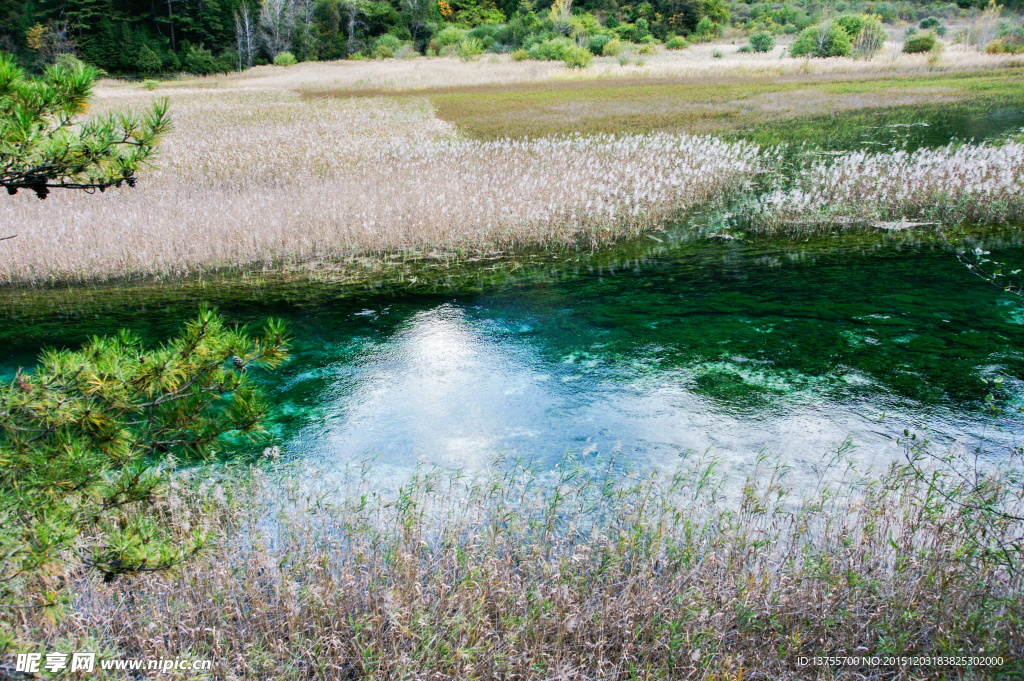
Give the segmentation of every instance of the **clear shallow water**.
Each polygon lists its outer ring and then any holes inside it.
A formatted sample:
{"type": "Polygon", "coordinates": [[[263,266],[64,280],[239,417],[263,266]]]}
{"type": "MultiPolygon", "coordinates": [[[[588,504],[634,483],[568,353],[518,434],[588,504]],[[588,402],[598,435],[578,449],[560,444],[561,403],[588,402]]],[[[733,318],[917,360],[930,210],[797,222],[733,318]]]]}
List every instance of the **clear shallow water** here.
{"type": "MultiPolygon", "coordinates": [[[[694,232],[719,230],[722,220],[712,213],[704,221],[594,254],[535,254],[441,271],[431,267],[368,288],[273,276],[260,284],[226,281],[31,293],[0,291],[0,377],[32,364],[43,346],[75,347],[91,336],[130,327],[154,343],[174,333],[203,300],[216,304],[229,320],[248,324],[272,315],[289,320],[294,337],[294,359],[264,380],[276,408],[270,426],[288,456],[329,463],[370,456],[396,477],[422,461],[456,469],[484,467],[496,455],[524,457],[550,469],[567,454],[604,460],[610,455],[637,467],[672,465],[684,451],[709,451],[742,468],[766,451],[798,465],[816,462],[849,436],[863,459],[882,462],[900,454],[893,438],[907,428],[927,432],[944,446],[973,447],[982,439],[994,453],[1024,437],[1024,425],[1012,409],[1024,401],[1024,309],[1018,301],[971,275],[939,238],[912,235],[854,234],[782,239],[692,240],[694,232]],[[1007,378],[996,399],[1008,415],[994,418],[984,406],[990,379],[1001,373],[1007,378]]],[[[922,108],[791,122],[739,133],[764,144],[807,139],[827,149],[908,149],[1006,136],[1024,127],[1024,109],[922,108]]],[[[987,232],[981,243],[1013,268],[1024,265],[1020,231],[987,232]]]]}
{"type": "MultiPolygon", "coordinates": [[[[497,455],[529,458],[550,468],[567,453],[604,458],[612,454],[639,467],[669,465],[687,450],[709,450],[742,467],[764,450],[798,463],[816,461],[850,435],[864,458],[883,461],[899,454],[893,438],[906,427],[930,430],[936,440],[970,446],[984,436],[993,450],[1016,441],[1024,430],[1016,418],[994,419],[982,405],[990,387],[982,380],[1002,372],[1011,377],[999,399],[1008,406],[1018,402],[1024,367],[1024,313],[1017,301],[969,274],[947,247],[903,237],[853,235],[791,241],[676,241],[664,233],[660,243],[632,244],[602,254],[537,267],[535,274],[477,287],[460,286],[437,293],[409,293],[407,287],[360,293],[317,284],[254,288],[246,295],[211,288],[142,298],[102,296],[87,305],[51,304],[40,293],[31,312],[8,310],[0,320],[0,358],[7,373],[47,345],[75,345],[91,335],[131,326],[156,341],[193,314],[200,299],[211,300],[231,321],[248,322],[272,315],[289,319],[295,340],[293,361],[265,379],[276,408],[272,427],[287,455],[331,462],[372,455],[387,470],[403,470],[423,461],[451,468],[481,468],[497,455]]],[[[1024,262],[1024,251],[1012,232],[986,242],[1005,261],[1024,262]]]]}

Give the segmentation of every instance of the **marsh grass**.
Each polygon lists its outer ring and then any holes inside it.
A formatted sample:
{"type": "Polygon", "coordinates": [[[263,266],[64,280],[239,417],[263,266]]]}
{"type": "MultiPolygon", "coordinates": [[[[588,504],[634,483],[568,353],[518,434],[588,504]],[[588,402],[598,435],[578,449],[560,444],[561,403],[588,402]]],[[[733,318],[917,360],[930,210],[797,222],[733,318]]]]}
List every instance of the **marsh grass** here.
{"type": "MultiPolygon", "coordinates": [[[[489,140],[510,137],[535,137],[573,132],[596,134],[658,131],[695,134],[705,134],[811,118],[902,107],[908,110],[965,103],[1013,108],[1024,106],[1016,69],[995,73],[902,74],[895,78],[876,74],[838,75],[826,79],[812,74],[777,79],[757,78],[719,78],[710,81],[670,77],[628,77],[456,88],[433,92],[428,95],[439,116],[475,138],[489,140]]],[[[311,97],[328,95],[310,92],[311,97]]]]}
{"type": "Polygon", "coordinates": [[[861,151],[806,162],[795,174],[790,186],[767,193],[760,197],[752,216],[753,223],[764,230],[790,230],[804,226],[827,225],[862,226],[873,221],[927,220],[948,224],[970,222],[978,224],[1019,222],[1024,219],[1024,143],[1008,140],[1000,144],[951,144],[945,148],[876,153],[861,151]]]}
{"type": "Polygon", "coordinates": [[[316,470],[300,462],[193,473],[179,478],[160,503],[182,528],[203,522],[219,536],[205,556],[173,573],[105,584],[75,573],[68,576],[75,598],[67,615],[48,625],[39,613],[5,614],[6,633],[19,649],[52,648],[103,650],[108,656],[212,658],[217,679],[506,679],[971,678],[1019,674],[1024,638],[1020,564],[994,550],[999,541],[1021,536],[1021,523],[994,513],[1022,514],[1023,492],[1016,469],[987,465],[978,485],[966,485],[945,466],[927,468],[918,449],[906,449],[915,462],[873,472],[851,463],[847,442],[811,474],[762,457],[746,475],[722,470],[714,458],[689,456],[674,473],[625,471],[614,462],[567,458],[554,470],[540,471],[520,462],[501,462],[482,475],[420,470],[409,480],[369,465],[316,470]],[[1000,667],[854,666],[833,669],[799,665],[800,655],[952,655],[1003,658],[1000,667]]]}
{"type": "MultiPolygon", "coordinates": [[[[63,193],[41,202],[19,195],[0,203],[0,223],[16,228],[17,238],[5,241],[0,282],[44,282],[190,273],[228,268],[399,253],[441,252],[461,255],[524,247],[589,248],[656,226],[671,216],[732,187],[759,169],[757,147],[748,143],[670,135],[572,136],[529,141],[481,142],[462,138],[422,99],[301,99],[291,93],[184,91],[171,93],[177,129],[168,136],[158,167],[130,191],[110,191],[100,197],[63,193]]],[[[143,95],[137,91],[112,95],[104,106],[132,103],[143,95]]]]}

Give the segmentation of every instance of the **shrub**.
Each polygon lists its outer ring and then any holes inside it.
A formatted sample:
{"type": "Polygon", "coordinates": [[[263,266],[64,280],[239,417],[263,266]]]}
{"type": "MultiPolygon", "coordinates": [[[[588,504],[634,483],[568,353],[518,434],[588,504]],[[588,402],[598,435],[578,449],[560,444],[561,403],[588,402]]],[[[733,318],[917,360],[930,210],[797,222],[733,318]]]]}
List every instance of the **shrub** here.
{"type": "Polygon", "coordinates": [[[197,75],[209,75],[217,72],[215,61],[212,52],[202,47],[189,46],[186,50],[184,64],[184,70],[189,73],[197,75]]]}
{"type": "Polygon", "coordinates": [[[712,53],[712,57],[718,59],[722,58],[725,56],[724,55],[721,51],[716,49],[712,53]]]}
{"type": "Polygon", "coordinates": [[[676,36],[671,38],[665,43],[665,47],[670,50],[682,50],[688,48],[689,44],[685,38],[676,36]]]}
{"type": "Polygon", "coordinates": [[[149,91],[153,91],[159,87],[159,81],[150,79],[145,79],[142,85],[145,90],[149,91]]]}
{"type": "Polygon", "coordinates": [[[449,26],[436,33],[431,41],[432,47],[436,42],[435,50],[440,53],[443,48],[449,46],[459,44],[466,36],[466,32],[458,28],[449,26]]]}
{"type": "Polygon", "coordinates": [[[909,54],[913,54],[926,53],[935,50],[939,44],[934,34],[929,33],[909,37],[904,43],[902,52],[909,54]]]}
{"type": "Polygon", "coordinates": [[[852,39],[859,34],[865,22],[865,15],[857,14],[846,14],[835,19],[835,23],[839,24],[846,32],[848,36],[852,39]]]}
{"type": "Polygon", "coordinates": [[[510,56],[513,61],[517,62],[525,60],[529,58],[529,53],[524,49],[517,49],[510,53],[510,56]]]}
{"type": "Polygon", "coordinates": [[[619,40],[614,38],[607,43],[606,43],[602,51],[603,56],[617,56],[623,49],[623,43],[619,40]]]}
{"type": "Polygon", "coordinates": [[[378,38],[374,45],[373,52],[373,56],[378,59],[383,59],[395,57],[395,52],[401,48],[403,43],[397,36],[390,34],[384,34],[378,38]]]}
{"type": "Polygon", "coordinates": [[[1024,40],[1017,36],[1009,35],[990,42],[985,48],[985,52],[989,54],[1020,54],[1024,53],[1024,40]]]}
{"type": "Polygon", "coordinates": [[[143,45],[139,53],[137,60],[137,65],[140,72],[144,75],[150,75],[159,73],[162,67],[162,61],[159,55],[147,45],[143,45]]]}
{"type": "Polygon", "coordinates": [[[874,15],[861,15],[860,28],[856,34],[850,33],[853,43],[853,53],[859,57],[870,57],[879,51],[884,45],[887,38],[887,34],[880,19],[874,15]]]}
{"type": "Polygon", "coordinates": [[[720,28],[708,17],[704,16],[697,24],[694,32],[698,39],[705,41],[709,40],[717,34],[720,28]]]}
{"type": "Polygon", "coordinates": [[[756,52],[763,53],[772,51],[775,47],[775,41],[774,37],[770,32],[762,31],[751,36],[749,42],[751,49],[756,52]]]}
{"type": "Polygon", "coordinates": [[[628,65],[632,58],[632,54],[627,50],[621,50],[617,53],[616,57],[619,64],[624,67],[628,65]]]}
{"type": "Polygon", "coordinates": [[[286,67],[294,65],[298,63],[296,58],[291,52],[283,51],[274,57],[273,62],[275,66],[281,66],[286,67]]]}
{"type": "Polygon", "coordinates": [[[748,44],[737,49],[737,53],[748,54],[754,52],[753,48],[748,44]]]}
{"type": "Polygon", "coordinates": [[[563,37],[548,39],[532,47],[529,51],[529,59],[548,61],[564,61],[568,55],[570,51],[576,49],[575,45],[570,39],[563,37]]]}
{"type": "Polygon", "coordinates": [[[563,60],[566,65],[570,68],[584,69],[588,67],[593,57],[592,52],[588,49],[579,47],[575,47],[567,51],[563,60]]]}
{"type": "Polygon", "coordinates": [[[657,49],[655,44],[653,42],[644,44],[639,50],[640,55],[652,55],[656,54],[657,49]]]}
{"type": "Polygon", "coordinates": [[[793,57],[805,56],[823,58],[841,56],[850,56],[852,49],[850,38],[843,27],[835,22],[805,28],[790,48],[790,52],[793,57]]]}
{"type": "Polygon", "coordinates": [[[475,38],[467,38],[458,44],[458,55],[461,60],[466,61],[472,61],[485,51],[481,41],[475,38]]]}
{"type": "Polygon", "coordinates": [[[613,40],[612,36],[606,34],[602,35],[592,36],[587,43],[587,49],[594,55],[601,56],[607,44],[613,40]]]}
{"type": "Polygon", "coordinates": [[[1013,28],[1009,26],[1005,26],[1001,32],[1000,36],[986,45],[985,51],[990,54],[1019,54],[1024,53],[1024,26],[1013,28]]]}
{"type": "Polygon", "coordinates": [[[919,22],[919,28],[923,30],[935,29],[942,25],[939,19],[932,17],[927,17],[919,22]]]}

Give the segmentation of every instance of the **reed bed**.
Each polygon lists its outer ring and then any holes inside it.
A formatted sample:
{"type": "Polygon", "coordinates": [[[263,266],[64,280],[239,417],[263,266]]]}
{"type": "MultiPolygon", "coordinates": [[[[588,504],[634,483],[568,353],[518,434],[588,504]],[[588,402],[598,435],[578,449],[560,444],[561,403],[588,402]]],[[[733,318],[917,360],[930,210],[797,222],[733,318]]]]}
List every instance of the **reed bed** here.
{"type": "Polygon", "coordinates": [[[394,491],[380,491],[398,476],[366,466],[339,475],[297,464],[179,478],[162,499],[166,513],[183,528],[200,522],[217,536],[207,553],[169,575],[147,575],[110,584],[76,575],[69,577],[75,596],[68,615],[49,625],[39,613],[7,616],[7,633],[33,649],[103,650],[106,656],[212,659],[215,679],[613,679],[980,678],[1020,674],[1024,641],[1021,565],[1000,555],[999,542],[1021,536],[1022,523],[997,514],[1024,512],[1024,491],[1010,470],[991,470],[970,486],[947,468],[899,465],[873,472],[842,462],[841,455],[815,475],[800,475],[763,457],[748,476],[729,479],[713,459],[691,458],[672,473],[617,472],[616,466],[566,460],[554,471],[541,472],[512,461],[475,477],[421,470],[394,491]],[[982,658],[987,663],[851,662],[829,667],[800,661],[818,656],[982,658]]]}
{"type": "Polygon", "coordinates": [[[1024,220],[1024,143],[1008,141],[1002,144],[965,144],[907,152],[875,153],[860,151],[806,163],[798,170],[792,186],[771,191],[760,197],[753,211],[753,222],[764,230],[788,230],[804,225],[844,224],[854,226],[877,221],[889,222],[923,220],[950,223],[1004,224],[1024,220]]]}
{"type": "MultiPolygon", "coordinates": [[[[172,104],[178,128],[168,137],[157,169],[130,190],[112,190],[99,197],[59,191],[43,202],[22,194],[0,203],[0,222],[18,238],[4,241],[0,282],[33,282],[185,273],[227,267],[398,252],[485,252],[523,246],[588,247],[656,226],[673,214],[730,189],[760,168],[757,146],[706,138],[662,134],[549,138],[530,141],[477,142],[459,138],[424,100],[343,99],[303,100],[291,93],[187,91],[175,94],[172,104]]],[[[106,99],[105,108],[138,101],[138,94],[106,99]]]]}

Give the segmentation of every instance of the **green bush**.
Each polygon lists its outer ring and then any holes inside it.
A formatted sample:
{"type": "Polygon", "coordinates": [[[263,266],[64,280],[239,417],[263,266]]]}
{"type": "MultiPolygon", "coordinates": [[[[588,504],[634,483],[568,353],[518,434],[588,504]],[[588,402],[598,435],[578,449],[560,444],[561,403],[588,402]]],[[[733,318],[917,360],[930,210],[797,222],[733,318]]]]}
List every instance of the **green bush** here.
{"type": "Polygon", "coordinates": [[[567,51],[563,59],[564,63],[570,68],[574,68],[583,69],[588,67],[594,55],[589,49],[577,47],[574,47],[567,51]]]}
{"type": "Polygon", "coordinates": [[[202,47],[190,46],[186,49],[184,63],[184,70],[188,73],[199,75],[209,75],[217,72],[217,68],[213,54],[208,50],[202,47]]]}
{"type": "Polygon", "coordinates": [[[848,35],[841,25],[835,22],[809,27],[801,32],[790,48],[790,54],[794,57],[808,56],[821,58],[849,56],[852,51],[852,45],[848,35]]]}
{"type": "Polygon", "coordinates": [[[158,53],[152,49],[147,45],[143,45],[140,51],[137,59],[137,63],[140,73],[147,76],[159,73],[162,68],[162,61],[158,53]]]}
{"type": "Polygon", "coordinates": [[[613,37],[607,34],[603,35],[592,36],[587,43],[587,49],[594,55],[599,56],[603,55],[603,51],[607,44],[613,40],[613,37]]]}
{"type": "Polygon", "coordinates": [[[450,45],[456,45],[462,41],[466,36],[466,32],[458,28],[449,26],[443,29],[433,36],[431,43],[436,43],[436,51],[440,52],[441,49],[450,45]]]}
{"type": "Polygon", "coordinates": [[[737,53],[748,54],[755,52],[751,46],[752,45],[747,44],[737,49],[737,53]]]}
{"type": "Polygon", "coordinates": [[[724,57],[724,53],[717,49],[712,52],[712,57],[718,59],[720,59],[724,57]]]}
{"type": "Polygon", "coordinates": [[[670,50],[682,50],[688,48],[689,44],[685,38],[676,36],[671,38],[665,43],[665,47],[670,50]]]}
{"type": "Polygon", "coordinates": [[[384,34],[378,38],[373,47],[373,56],[378,59],[392,58],[395,54],[402,46],[403,42],[398,37],[391,34],[384,34]]]}
{"type": "Polygon", "coordinates": [[[709,40],[718,34],[720,28],[708,17],[704,15],[697,24],[694,30],[694,33],[699,40],[709,40]]]}
{"type": "Polygon", "coordinates": [[[934,17],[928,17],[920,21],[919,28],[923,30],[935,29],[942,25],[940,20],[934,17]]]}
{"type": "Polygon", "coordinates": [[[473,38],[466,38],[458,44],[458,55],[461,60],[466,61],[472,61],[485,51],[484,47],[480,40],[473,38]]]}
{"type": "Polygon", "coordinates": [[[848,33],[853,42],[853,52],[855,56],[870,56],[884,47],[889,36],[882,24],[882,19],[872,14],[860,14],[857,33],[848,33]]]}
{"type": "Polygon", "coordinates": [[[296,58],[291,52],[283,51],[274,57],[273,62],[275,66],[283,66],[285,67],[294,65],[298,63],[296,58]]]}
{"type": "Polygon", "coordinates": [[[643,45],[639,50],[639,54],[644,55],[652,55],[656,54],[657,50],[655,43],[651,42],[643,45]]]}
{"type": "Polygon", "coordinates": [[[903,52],[909,54],[915,54],[931,52],[936,49],[938,42],[934,34],[929,33],[908,37],[903,46],[903,52]]]}
{"type": "Polygon", "coordinates": [[[532,47],[529,51],[529,59],[547,61],[564,61],[571,50],[577,49],[575,45],[570,39],[563,37],[559,37],[546,40],[532,47]]]}
{"type": "Polygon", "coordinates": [[[846,14],[835,19],[835,23],[839,24],[844,29],[851,40],[859,34],[865,22],[866,16],[859,14],[846,14]]]}
{"type": "Polygon", "coordinates": [[[510,57],[513,61],[517,62],[525,60],[529,58],[529,53],[524,49],[517,49],[510,53],[510,57]]]}
{"type": "Polygon", "coordinates": [[[1012,33],[992,41],[986,45],[985,52],[989,54],[1020,54],[1024,53],[1024,36],[1012,33]]]}
{"type": "Polygon", "coordinates": [[[750,36],[749,43],[752,50],[761,53],[771,52],[775,47],[775,41],[774,36],[769,32],[763,31],[750,36]]]}
{"type": "Polygon", "coordinates": [[[624,45],[619,39],[611,39],[604,47],[602,51],[602,56],[617,56],[623,49],[624,45]]]}

